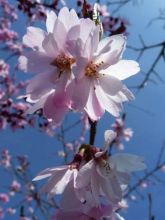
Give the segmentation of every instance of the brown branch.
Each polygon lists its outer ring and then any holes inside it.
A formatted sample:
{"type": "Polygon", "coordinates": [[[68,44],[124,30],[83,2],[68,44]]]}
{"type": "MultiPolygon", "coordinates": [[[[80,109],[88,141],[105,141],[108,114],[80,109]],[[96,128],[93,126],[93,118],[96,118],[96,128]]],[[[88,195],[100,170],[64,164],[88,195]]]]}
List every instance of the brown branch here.
{"type": "Polygon", "coordinates": [[[90,130],[89,143],[90,145],[94,145],[96,133],[97,123],[97,121],[94,121],[94,122],[89,119],[90,126],[90,130]]]}
{"type": "Polygon", "coordinates": [[[149,218],[147,219],[151,220],[155,220],[155,218],[152,214],[152,197],[151,193],[148,193],[149,209],[149,218]]]}
{"type": "Polygon", "coordinates": [[[137,186],[140,186],[141,184],[142,183],[147,179],[152,176],[153,176],[153,174],[159,170],[165,165],[165,160],[164,162],[160,164],[150,171],[146,173],[144,177],[138,180],[138,182],[136,184],[129,188],[128,192],[124,195],[124,198],[130,197],[128,196],[139,187],[137,186]]]}
{"type": "Polygon", "coordinates": [[[157,56],[151,65],[149,69],[145,75],[144,79],[143,80],[140,84],[139,86],[134,86],[136,87],[133,87],[138,89],[138,91],[145,87],[146,83],[149,81],[156,82],[151,79],[151,75],[153,74],[157,77],[160,82],[160,80],[162,81],[160,77],[155,69],[157,65],[160,61],[161,58],[165,59],[165,41],[162,41],[162,42],[147,46],[143,40],[141,36],[140,35],[140,40],[142,45],[143,46],[138,48],[136,47],[128,46],[128,48],[134,50],[134,51],[139,53],[138,59],[139,61],[145,51],[152,49],[159,48],[160,46],[160,50],[157,55],[157,56]]]}

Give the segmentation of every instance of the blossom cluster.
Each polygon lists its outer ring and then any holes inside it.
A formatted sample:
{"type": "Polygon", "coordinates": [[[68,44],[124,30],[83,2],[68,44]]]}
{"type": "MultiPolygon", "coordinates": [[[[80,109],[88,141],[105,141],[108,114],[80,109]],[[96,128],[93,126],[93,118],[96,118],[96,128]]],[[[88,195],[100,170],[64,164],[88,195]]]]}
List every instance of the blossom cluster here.
{"type": "Polygon", "coordinates": [[[130,128],[126,128],[125,125],[125,119],[126,115],[124,113],[123,116],[121,118],[117,118],[112,126],[113,130],[117,133],[117,135],[114,141],[114,143],[117,148],[117,149],[122,150],[124,149],[124,146],[122,142],[123,139],[128,142],[131,138],[133,135],[133,130],[130,128]]]}
{"type": "Polygon", "coordinates": [[[0,43],[4,44],[4,49],[14,53],[16,55],[20,54],[20,53],[22,50],[22,45],[19,41],[18,43],[18,33],[12,29],[12,25],[16,20],[17,22],[18,17],[16,9],[14,6],[12,6],[8,0],[1,0],[0,3],[0,10],[1,14],[0,23],[0,43]]]}
{"type": "Polygon", "coordinates": [[[2,180],[0,191],[0,219],[7,219],[11,218],[12,219],[27,220],[38,219],[37,215],[44,209],[48,210],[47,217],[50,215],[51,216],[55,209],[52,210],[52,206],[55,207],[56,205],[53,200],[49,201],[42,196],[38,192],[38,188],[31,180],[31,172],[30,161],[26,155],[14,155],[7,149],[3,149],[0,153],[0,165],[1,175],[4,171],[6,180],[2,180]],[[38,207],[37,213],[34,207],[38,207]],[[38,208],[41,207],[41,211],[40,208],[38,208]]]}
{"type": "MultiPolygon", "coordinates": [[[[64,6],[59,12],[58,16],[52,11],[47,11],[46,26],[46,32],[40,28],[29,26],[23,38],[23,44],[30,49],[23,52],[19,59],[19,68],[26,72],[37,74],[31,80],[27,87],[25,96],[27,101],[33,104],[26,113],[33,113],[41,109],[48,120],[58,125],[61,124],[66,114],[70,111],[85,113],[89,119],[91,124],[99,120],[103,115],[106,110],[117,118],[122,108],[122,103],[134,99],[134,95],[131,92],[121,81],[139,72],[140,68],[137,62],[132,60],[122,60],[122,56],[126,45],[126,37],[122,34],[115,35],[103,38],[103,32],[96,8],[92,15],[92,20],[86,16],[84,11],[85,18],[79,18],[74,9],[70,10],[64,6]]],[[[60,204],[60,208],[53,218],[59,220],[78,219],[78,218],[87,220],[94,219],[123,219],[116,211],[121,208],[120,203],[127,188],[130,178],[131,172],[145,169],[145,165],[142,158],[135,155],[125,154],[116,154],[112,156],[108,153],[109,147],[121,134],[124,128],[124,124],[118,118],[118,126],[113,126],[117,133],[110,130],[105,131],[105,144],[104,149],[97,148],[91,144],[80,144],[72,162],[70,164],[58,167],[49,168],[44,170],[35,177],[34,181],[43,179],[49,177],[48,182],[42,187],[41,192],[47,193],[51,199],[52,196],[62,194],[62,198],[60,204]]]]}
{"type": "Polygon", "coordinates": [[[23,42],[27,47],[31,48],[31,51],[25,51],[19,59],[19,68],[24,71],[37,74],[31,81],[27,88],[27,101],[35,104],[27,111],[31,113],[35,112],[39,109],[43,109],[44,114],[49,120],[53,120],[56,124],[61,123],[64,117],[70,110],[80,112],[85,112],[92,121],[96,121],[100,119],[106,110],[114,116],[119,116],[119,113],[122,109],[122,102],[134,99],[133,95],[121,81],[139,72],[139,64],[135,61],[121,59],[126,46],[126,37],[123,35],[116,35],[101,39],[102,35],[100,25],[96,25],[95,22],[88,18],[83,18],[79,19],[73,8],[70,12],[67,7],[63,7],[57,16],[53,11],[48,11],[46,23],[47,32],[39,28],[32,27],[28,27],[27,33],[23,38],[23,42]]]}
{"type": "Polygon", "coordinates": [[[94,146],[83,144],[80,147],[72,162],[68,165],[46,169],[39,173],[33,180],[35,181],[40,180],[45,178],[49,178],[46,184],[42,187],[40,192],[49,194],[49,198],[55,195],[63,194],[60,204],[60,209],[54,218],[59,220],[76,219],[80,218],[87,220],[93,218],[97,220],[102,219],[113,219],[117,215],[115,211],[121,207],[120,203],[124,193],[130,180],[130,176],[131,172],[142,170],[146,168],[145,164],[143,162],[143,158],[135,155],[127,154],[116,154],[112,156],[108,156],[108,152],[109,146],[116,137],[116,133],[110,129],[105,132],[105,144],[103,150],[94,146]],[[105,206],[105,201],[107,202],[105,206]]]}

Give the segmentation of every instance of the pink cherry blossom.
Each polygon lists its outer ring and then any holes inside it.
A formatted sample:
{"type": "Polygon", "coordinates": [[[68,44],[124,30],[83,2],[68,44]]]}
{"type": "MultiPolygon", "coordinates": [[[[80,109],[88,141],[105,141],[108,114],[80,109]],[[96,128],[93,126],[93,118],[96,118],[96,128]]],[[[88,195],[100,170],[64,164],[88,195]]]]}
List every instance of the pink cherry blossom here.
{"type": "Polygon", "coordinates": [[[53,119],[55,123],[61,122],[65,115],[69,111],[71,102],[70,93],[65,93],[65,87],[73,80],[74,76],[71,70],[76,61],[74,57],[75,53],[71,54],[70,49],[79,37],[80,37],[85,41],[91,30],[95,28],[94,22],[89,19],[79,19],[75,11],[73,10],[69,11],[67,7],[63,7],[60,11],[57,17],[54,11],[48,12],[46,21],[47,33],[41,29],[33,27],[29,27],[27,30],[27,34],[23,37],[23,41],[26,46],[31,48],[33,51],[24,52],[22,56],[19,59],[19,68],[27,72],[37,73],[37,75],[32,79],[27,88],[27,100],[36,104],[29,109],[28,113],[32,113],[39,109],[39,108],[43,108],[45,116],[50,119],[53,119]],[[84,28],[86,29],[84,34],[84,28]]]}
{"type": "Polygon", "coordinates": [[[53,11],[47,12],[47,18],[46,22],[47,32],[46,32],[39,28],[31,27],[27,28],[27,34],[23,38],[23,42],[26,46],[31,48],[33,51],[25,52],[19,59],[19,66],[23,71],[34,73],[39,73],[31,81],[27,89],[27,94],[30,94],[31,99],[36,100],[46,93],[50,91],[55,88],[58,84],[65,86],[72,77],[71,69],[71,65],[74,64],[75,60],[69,52],[68,52],[66,43],[68,39],[73,37],[73,31],[76,31],[80,21],[76,13],[73,9],[70,12],[66,6],[59,11],[58,17],[53,11]]]}
{"type": "Polygon", "coordinates": [[[11,163],[12,157],[7,149],[4,149],[1,154],[0,165],[5,166],[3,167],[7,168],[11,167],[11,163]]]}
{"type": "Polygon", "coordinates": [[[0,193],[0,201],[4,202],[5,203],[9,202],[9,196],[5,193],[0,193]]]}
{"type": "Polygon", "coordinates": [[[115,139],[115,143],[116,147],[120,150],[123,150],[124,148],[124,144],[123,146],[122,139],[126,140],[124,141],[129,141],[133,135],[133,130],[131,128],[127,128],[125,127],[125,123],[123,118],[118,118],[116,119],[114,124],[112,124],[112,126],[114,130],[117,134],[117,137],[115,139]]]}
{"type": "Polygon", "coordinates": [[[122,185],[128,185],[130,178],[130,172],[135,171],[142,170],[146,168],[145,164],[143,162],[143,158],[139,157],[135,155],[127,154],[118,154],[114,155],[109,158],[106,155],[106,153],[110,144],[116,137],[116,133],[108,129],[105,133],[105,148],[101,151],[95,153],[95,157],[87,163],[81,167],[78,173],[76,180],[75,187],[78,189],[83,189],[90,186],[93,198],[98,206],[100,202],[99,198],[101,194],[106,197],[110,204],[117,204],[122,198],[122,185]]]}
{"type": "Polygon", "coordinates": [[[10,187],[11,192],[16,193],[14,192],[19,192],[19,191],[21,187],[21,185],[18,181],[14,180],[13,181],[10,187]]]}
{"type": "Polygon", "coordinates": [[[14,215],[16,213],[16,209],[10,207],[8,208],[7,208],[6,212],[11,215],[14,215]]]}
{"type": "Polygon", "coordinates": [[[6,77],[9,73],[9,65],[4,62],[4,60],[0,59],[0,76],[2,77],[6,77]]]}
{"type": "Polygon", "coordinates": [[[121,80],[123,80],[139,72],[139,67],[137,62],[130,60],[121,60],[122,55],[124,51],[126,42],[126,38],[122,35],[117,35],[109,37],[102,39],[99,43],[99,32],[96,28],[89,36],[85,43],[80,39],[77,41],[76,50],[77,54],[76,55],[77,60],[73,68],[73,72],[76,77],[70,84],[68,88],[73,91],[72,98],[72,103],[71,107],[77,111],[86,111],[91,120],[96,120],[100,119],[106,109],[110,113],[115,116],[119,116],[119,113],[122,109],[122,102],[130,100],[134,98],[133,94],[128,90],[126,86],[122,84],[121,80]]]}

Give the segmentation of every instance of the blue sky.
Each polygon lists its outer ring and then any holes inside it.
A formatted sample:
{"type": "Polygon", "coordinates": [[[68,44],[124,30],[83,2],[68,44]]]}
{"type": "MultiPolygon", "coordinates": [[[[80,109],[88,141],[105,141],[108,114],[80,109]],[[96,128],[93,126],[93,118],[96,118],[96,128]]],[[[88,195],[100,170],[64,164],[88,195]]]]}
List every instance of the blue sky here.
{"type": "MultiPolygon", "coordinates": [[[[146,163],[150,169],[153,168],[160,148],[165,139],[165,118],[164,114],[165,110],[165,100],[164,96],[165,92],[165,87],[164,83],[160,83],[157,85],[150,83],[136,95],[136,100],[124,107],[127,113],[127,126],[131,127],[134,131],[133,137],[129,143],[125,144],[125,152],[135,153],[144,156],[146,163]]],[[[0,132],[1,148],[7,147],[14,155],[25,154],[29,155],[32,166],[32,170],[34,175],[44,168],[61,164],[61,161],[55,157],[56,152],[61,148],[54,138],[48,137],[48,136],[33,129],[27,129],[25,130],[14,133],[8,130],[0,132]]],[[[163,0],[149,0],[144,1],[140,0],[138,5],[128,4],[122,8],[118,14],[126,18],[130,21],[128,41],[128,45],[136,46],[136,47],[140,46],[139,36],[141,34],[146,44],[153,44],[164,40],[164,31],[162,22],[156,22],[151,26],[147,26],[150,20],[158,15],[159,9],[165,6],[163,0]]],[[[148,188],[147,192],[152,192],[153,200],[153,214],[155,214],[156,220],[164,220],[165,212],[163,205],[165,202],[165,189],[164,185],[160,184],[158,185],[154,185],[148,188]]],[[[130,203],[130,207],[127,212],[123,213],[127,220],[148,220],[148,204],[147,200],[143,201],[140,198],[138,201],[130,203]]],[[[103,146],[103,134],[105,130],[110,128],[111,124],[114,120],[109,114],[107,114],[99,121],[99,128],[96,140],[96,146],[103,146]]],[[[153,50],[145,54],[140,61],[140,64],[142,71],[146,72],[155,56],[157,51],[153,50]]],[[[137,76],[133,77],[125,82],[127,86],[137,85],[141,81],[143,76],[140,72],[137,76]]],[[[25,20],[21,18],[16,25],[17,31],[18,29],[22,36],[25,32],[24,25],[19,26],[25,22],[25,20]]],[[[128,48],[124,55],[124,58],[132,59],[136,59],[136,53],[132,52],[128,48]]],[[[165,80],[164,71],[164,63],[160,62],[157,69],[163,79],[165,80]]],[[[141,193],[145,196],[147,191],[141,189],[141,193]]],[[[22,78],[24,74],[20,72],[18,77],[22,78]]],[[[163,173],[160,175],[165,178],[163,173]]],[[[69,3],[72,1],[65,1],[69,3]]],[[[75,135],[73,132],[71,135],[75,135]]]]}

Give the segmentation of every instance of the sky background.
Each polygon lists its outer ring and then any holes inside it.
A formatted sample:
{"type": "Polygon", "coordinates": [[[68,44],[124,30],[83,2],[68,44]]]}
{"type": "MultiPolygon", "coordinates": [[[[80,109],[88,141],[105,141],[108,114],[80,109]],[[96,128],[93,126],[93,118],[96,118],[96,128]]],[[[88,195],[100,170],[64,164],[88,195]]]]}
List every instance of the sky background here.
{"type": "MultiPolygon", "coordinates": [[[[123,106],[127,113],[126,125],[134,130],[134,135],[130,142],[125,143],[125,152],[133,153],[144,156],[147,165],[151,170],[155,165],[159,150],[165,140],[165,84],[159,81],[157,85],[149,82],[136,96],[136,100],[123,106]]],[[[60,148],[60,146],[54,138],[41,133],[34,129],[27,128],[26,130],[21,130],[14,133],[9,130],[1,131],[0,134],[1,148],[9,148],[12,154],[17,155],[25,154],[28,155],[31,162],[32,172],[34,176],[41,170],[49,167],[62,164],[61,160],[56,158],[56,154],[60,148]]],[[[164,35],[163,22],[157,21],[150,26],[147,25],[152,19],[158,16],[159,10],[165,8],[165,0],[140,0],[138,1],[133,1],[125,6],[116,14],[129,20],[130,24],[128,28],[128,44],[136,47],[140,46],[139,35],[142,36],[147,45],[157,43],[164,40],[164,35]]],[[[155,185],[152,184],[147,190],[141,189],[141,193],[146,196],[146,192],[152,192],[153,202],[153,213],[157,220],[161,220],[165,219],[165,211],[164,207],[165,201],[165,187],[163,184],[155,185]]],[[[128,211],[122,212],[123,216],[128,220],[148,220],[148,201],[145,199],[144,201],[139,198],[136,202],[131,202],[128,211]]],[[[99,146],[103,146],[104,141],[103,136],[105,130],[110,129],[111,125],[114,120],[109,114],[105,114],[103,118],[99,122],[97,135],[95,145],[99,146]]],[[[147,71],[152,61],[159,50],[159,47],[158,50],[153,49],[145,53],[143,57],[140,60],[140,65],[143,72],[147,71]]],[[[125,84],[129,86],[138,86],[143,78],[142,72],[126,81],[125,84]]],[[[25,33],[25,24],[26,20],[22,15],[15,26],[21,36],[25,33]]],[[[134,51],[127,49],[124,54],[124,58],[131,59],[136,59],[137,55],[134,51]]],[[[157,67],[157,70],[162,78],[165,80],[165,70],[163,61],[161,61],[157,67]]],[[[23,72],[19,72],[17,76],[21,78],[25,77],[23,72]]],[[[68,6],[74,6],[73,2],[68,0],[68,6]]],[[[165,173],[162,172],[160,175],[165,178],[165,173]]],[[[75,131],[69,134],[71,136],[75,135],[75,131]]],[[[73,118],[72,113],[69,117],[73,118]]],[[[5,181],[6,176],[2,177],[5,181]]],[[[13,220],[18,219],[13,217],[12,217],[13,220]]]]}

